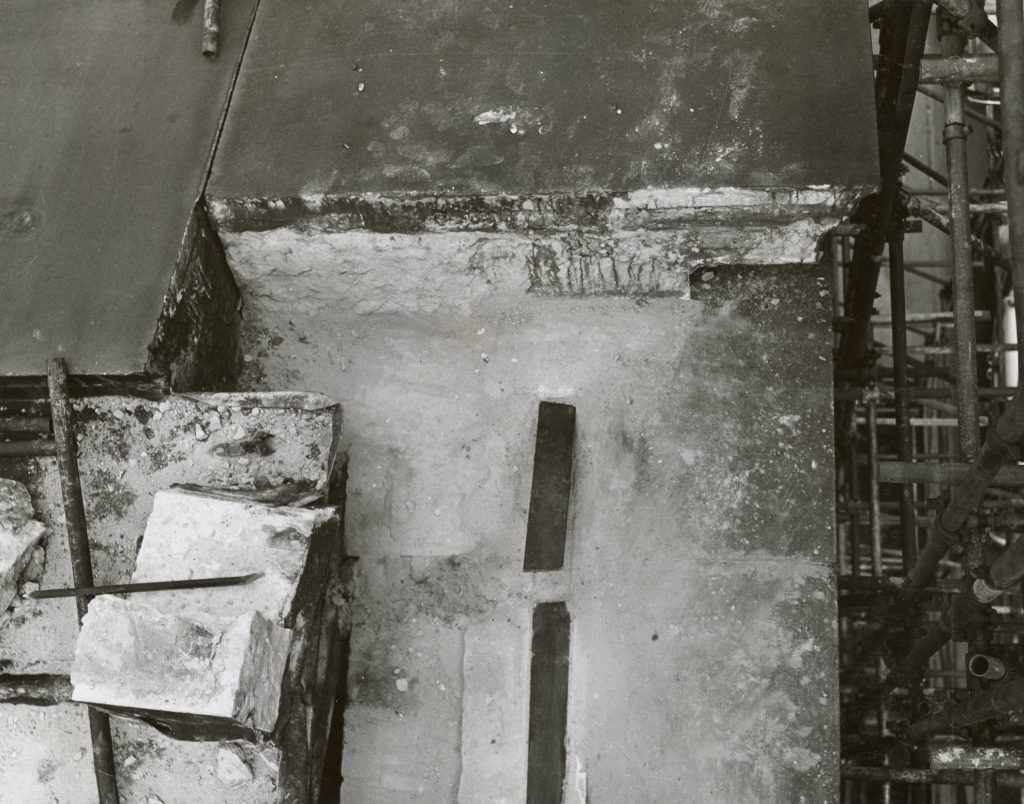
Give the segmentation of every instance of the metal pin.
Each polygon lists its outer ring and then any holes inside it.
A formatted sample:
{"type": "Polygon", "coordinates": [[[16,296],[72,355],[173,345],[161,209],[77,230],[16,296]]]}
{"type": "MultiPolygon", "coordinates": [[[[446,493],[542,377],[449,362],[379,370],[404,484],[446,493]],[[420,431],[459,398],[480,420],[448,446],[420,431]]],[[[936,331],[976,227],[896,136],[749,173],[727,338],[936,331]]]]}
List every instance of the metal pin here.
{"type": "Polygon", "coordinates": [[[115,594],[177,590],[245,585],[263,576],[264,572],[255,572],[247,575],[134,583],[87,587],[74,587],[39,590],[29,593],[29,598],[42,599],[72,597],[91,597],[104,594],[115,594]]]}

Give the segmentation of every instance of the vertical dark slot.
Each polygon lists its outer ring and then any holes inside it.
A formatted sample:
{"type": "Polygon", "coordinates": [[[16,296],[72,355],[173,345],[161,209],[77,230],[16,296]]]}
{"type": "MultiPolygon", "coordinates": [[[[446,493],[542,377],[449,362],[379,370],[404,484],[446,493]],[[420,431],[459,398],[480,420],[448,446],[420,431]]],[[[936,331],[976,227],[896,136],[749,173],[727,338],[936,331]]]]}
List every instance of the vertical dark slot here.
{"type": "Polygon", "coordinates": [[[540,603],[534,608],[530,692],[527,795],[528,804],[560,804],[565,773],[570,617],[564,602],[540,603]]]}
{"type": "Polygon", "coordinates": [[[531,493],[523,571],[545,571],[558,570],[563,567],[571,487],[576,410],[574,406],[559,403],[541,402],[539,408],[531,493]]]}

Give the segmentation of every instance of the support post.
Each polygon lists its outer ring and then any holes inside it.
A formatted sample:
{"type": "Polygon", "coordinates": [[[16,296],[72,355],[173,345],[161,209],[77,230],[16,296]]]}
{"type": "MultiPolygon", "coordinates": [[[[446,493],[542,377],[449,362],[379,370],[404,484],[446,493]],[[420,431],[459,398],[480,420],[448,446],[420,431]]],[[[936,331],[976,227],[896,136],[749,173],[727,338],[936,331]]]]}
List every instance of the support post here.
{"type": "MultiPolygon", "coordinates": [[[[53,430],[71,558],[74,584],[79,587],[94,585],[81,484],[78,469],[76,440],[72,427],[72,411],[68,388],[67,368],[62,358],[54,358],[48,362],[48,382],[53,430]]],[[[119,798],[108,715],[89,708],[89,719],[94,765],[100,804],[118,804],[119,798]]],[[[88,598],[76,597],[77,607],[80,622],[88,610],[88,598]]]]}

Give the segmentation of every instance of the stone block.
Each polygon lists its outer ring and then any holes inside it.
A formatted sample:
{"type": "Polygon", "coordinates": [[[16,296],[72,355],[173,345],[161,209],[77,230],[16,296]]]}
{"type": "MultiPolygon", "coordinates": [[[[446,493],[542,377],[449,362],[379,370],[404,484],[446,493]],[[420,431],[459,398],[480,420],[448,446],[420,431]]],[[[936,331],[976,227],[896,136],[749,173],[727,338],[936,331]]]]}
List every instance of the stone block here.
{"type": "Polygon", "coordinates": [[[46,530],[45,526],[34,518],[34,511],[28,489],[17,481],[0,478],[0,612],[6,610],[16,597],[18,580],[31,558],[33,552],[46,530]]]}
{"type": "Polygon", "coordinates": [[[93,599],[83,623],[72,679],[75,701],[141,710],[230,720],[264,732],[272,732],[276,722],[282,681],[292,632],[270,622],[258,610],[237,616],[192,618],[175,614],[165,614],[143,603],[106,595],[93,599]]]}
{"type": "Polygon", "coordinates": [[[71,676],[76,700],[162,724],[169,732],[194,738],[255,737],[255,732],[274,733],[288,686],[301,673],[308,651],[305,629],[309,623],[318,623],[339,545],[338,517],[333,509],[292,508],[175,490],[157,493],[131,580],[136,583],[263,573],[256,581],[243,585],[134,594],[126,600],[104,595],[92,601],[79,639],[71,676]]]}
{"type": "Polygon", "coordinates": [[[268,621],[283,627],[292,627],[297,612],[318,589],[308,587],[316,570],[332,554],[338,540],[337,519],[334,509],[275,506],[241,500],[230,500],[175,489],[156,493],[131,580],[137,582],[239,575],[262,572],[264,576],[243,586],[148,593],[141,600],[164,613],[216,612],[219,617],[237,616],[258,610],[268,621]],[[310,577],[302,578],[309,565],[310,577]]]}

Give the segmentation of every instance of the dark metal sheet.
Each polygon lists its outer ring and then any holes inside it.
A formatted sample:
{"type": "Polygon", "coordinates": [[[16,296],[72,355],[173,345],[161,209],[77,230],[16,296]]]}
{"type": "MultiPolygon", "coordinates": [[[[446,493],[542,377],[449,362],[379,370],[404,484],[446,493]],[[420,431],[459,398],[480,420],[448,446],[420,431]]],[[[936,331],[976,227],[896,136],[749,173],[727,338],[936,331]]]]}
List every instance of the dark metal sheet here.
{"type": "Polygon", "coordinates": [[[564,773],[565,773],[570,620],[564,601],[538,604],[534,610],[531,671],[527,789],[527,801],[531,804],[561,804],[564,773]]]}
{"type": "Polygon", "coordinates": [[[539,409],[531,495],[524,560],[524,571],[544,571],[559,570],[563,567],[572,479],[573,452],[575,433],[575,406],[541,401],[539,409]]]}

